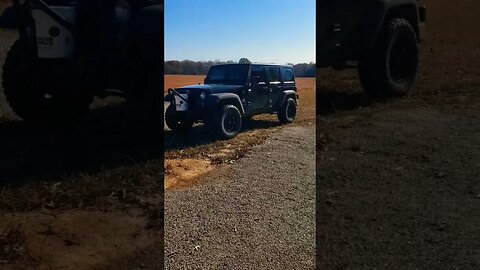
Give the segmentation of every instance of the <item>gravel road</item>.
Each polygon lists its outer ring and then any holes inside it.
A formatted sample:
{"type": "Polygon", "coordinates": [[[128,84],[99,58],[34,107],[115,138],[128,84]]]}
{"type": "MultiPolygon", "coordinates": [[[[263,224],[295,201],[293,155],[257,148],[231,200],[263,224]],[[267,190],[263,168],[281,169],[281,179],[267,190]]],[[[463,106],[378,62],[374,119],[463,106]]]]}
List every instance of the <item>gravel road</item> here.
{"type": "Polygon", "coordinates": [[[383,106],[322,118],[317,122],[319,145],[324,145],[317,150],[317,174],[318,202],[317,225],[318,269],[396,269],[400,266],[404,269],[480,269],[480,211],[480,119],[478,112],[480,102],[479,87],[463,90],[450,90],[449,95],[442,98],[430,97],[426,102],[409,98],[383,106]]]}
{"type": "Polygon", "coordinates": [[[276,133],[263,144],[255,147],[247,156],[235,162],[231,167],[221,168],[208,177],[205,183],[186,189],[171,190],[165,194],[165,269],[313,269],[315,262],[315,127],[307,127],[289,126],[276,133]]]}

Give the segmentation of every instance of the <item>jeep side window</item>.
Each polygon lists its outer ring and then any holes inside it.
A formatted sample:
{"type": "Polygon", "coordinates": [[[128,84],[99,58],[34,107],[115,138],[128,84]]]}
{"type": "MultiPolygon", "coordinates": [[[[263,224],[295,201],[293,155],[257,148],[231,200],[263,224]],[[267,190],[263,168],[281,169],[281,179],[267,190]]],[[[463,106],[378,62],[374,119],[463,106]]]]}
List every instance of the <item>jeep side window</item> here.
{"type": "Polygon", "coordinates": [[[205,80],[205,83],[220,84],[224,83],[231,84],[237,84],[241,85],[245,84],[249,67],[248,65],[219,65],[217,66],[212,66],[209,71],[205,80]]]}
{"type": "Polygon", "coordinates": [[[294,80],[294,74],[292,69],[290,68],[282,68],[281,71],[282,81],[285,82],[293,82],[294,80]]]}
{"type": "Polygon", "coordinates": [[[280,75],[279,68],[277,67],[269,67],[269,74],[270,82],[280,82],[280,75]]]}
{"type": "Polygon", "coordinates": [[[261,82],[265,83],[266,81],[266,75],[265,68],[263,67],[254,66],[251,70],[251,76],[253,76],[258,77],[257,82],[261,82]]]}
{"type": "Polygon", "coordinates": [[[213,69],[215,68],[211,69],[209,76],[209,79],[213,81],[221,80],[225,79],[226,75],[226,69],[213,69]]]}

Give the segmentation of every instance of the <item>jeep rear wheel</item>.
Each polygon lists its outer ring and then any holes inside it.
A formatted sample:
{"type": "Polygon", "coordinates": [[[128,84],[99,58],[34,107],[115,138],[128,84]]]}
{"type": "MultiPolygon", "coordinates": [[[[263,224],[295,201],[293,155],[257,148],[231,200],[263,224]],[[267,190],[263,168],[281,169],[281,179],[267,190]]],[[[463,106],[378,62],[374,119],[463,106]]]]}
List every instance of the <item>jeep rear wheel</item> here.
{"type": "Polygon", "coordinates": [[[92,100],[93,96],[86,92],[82,92],[75,79],[72,71],[69,71],[68,65],[64,70],[62,66],[51,66],[46,73],[43,68],[35,66],[26,56],[21,42],[17,40],[10,50],[5,61],[3,76],[3,87],[6,98],[13,111],[24,120],[32,124],[47,125],[68,125],[74,123],[88,108],[92,100]]]}
{"type": "Polygon", "coordinates": [[[406,19],[396,18],[386,23],[380,33],[374,48],[363,56],[359,63],[359,76],[364,90],[370,95],[375,97],[400,96],[407,94],[414,82],[416,75],[418,63],[418,51],[416,34],[411,24],[406,19]]]}
{"type": "Polygon", "coordinates": [[[220,139],[230,139],[235,137],[240,131],[242,127],[242,118],[241,114],[239,110],[236,106],[232,105],[225,105],[218,110],[214,116],[214,127],[216,132],[220,139]]]}
{"type": "Polygon", "coordinates": [[[287,98],[284,103],[280,109],[277,113],[278,118],[280,122],[280,123],[285,124],[291,123],[295,120],[296,116],[297,109],[296,108],[296,103],[294,99],[292,98],[287,98]]]}
{"type": "Polygon", "coordinates": [[[192,128],[193,124],[194,124],[192,120],[187,116],[177,112],[174,106],[170,105],[169,105],[166,111],[165,116],[165,122],[166,124],[172,131],[177,132],[183,132],[187,131],[192,128]]]}

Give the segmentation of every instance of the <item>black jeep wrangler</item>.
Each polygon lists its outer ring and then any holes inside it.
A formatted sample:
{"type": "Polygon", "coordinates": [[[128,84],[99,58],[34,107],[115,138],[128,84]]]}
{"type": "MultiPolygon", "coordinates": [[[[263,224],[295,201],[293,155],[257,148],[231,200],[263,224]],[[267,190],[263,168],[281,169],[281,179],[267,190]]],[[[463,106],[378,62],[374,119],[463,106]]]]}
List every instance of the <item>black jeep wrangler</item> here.
{"type": "Polygon", "coordinates": [[[411,87],[416,76],[418,60],[418,50],[417,43],[421,41],[424,35],[426,11],[424,6],[419,5],[418,0],[319,0],[318,28],[319,32],[317,46],[319,53],[319,67],[333,67],[337,69],[358,68],[360,80],[365,91],[372,96],[398,96],[405,95],[411,87]]]}
{"type": "Polygon", "coordinates": [[[185,131],[191,128],[195,122],[202,122],[212,128],[221,139],[229,139],[235,137],[241,130],[242,122],[257,114],[270,113],[277,113],[279,121],[283,123],[290,123],[295,120],[298,97],[293,66],[284,65],[241,64],[226,64],[211,67],[202,85],[194,85],[169,90],[164,100],[170,102],[165,114],[165,120],[168,127],[173,131],[185,131]]]}

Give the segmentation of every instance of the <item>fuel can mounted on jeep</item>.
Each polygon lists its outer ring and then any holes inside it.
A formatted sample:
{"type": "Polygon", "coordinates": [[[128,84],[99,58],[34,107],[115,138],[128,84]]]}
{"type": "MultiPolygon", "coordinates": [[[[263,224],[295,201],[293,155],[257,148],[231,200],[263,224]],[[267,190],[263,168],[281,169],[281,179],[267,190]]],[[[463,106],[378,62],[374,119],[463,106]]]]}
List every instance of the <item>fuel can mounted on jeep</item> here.
{"type": "Polygon", "coordinates": [[[170,102],[165,115],[165,122],[172,131],[187,131],[197,122],[202,122],[207,125],[222,139],[229,139],[234,137],[240,132],[243,122],[255,115],[267,113],[276,113],[281,123],[290,123],[295,120],[298,100],[297,90],[293,66],[285,65],[243,64],[227,64],[225,65],[216,65],[211,67],[202,85],[192,85],[169,90],[164,100],[170,102]]]}
{"type": "Polygon", "coordinates": [[[318,28],[319,32],[317,46],[319,63],[319,67],[333,67],[337,69],[352,68],[358,68],[360,80],[365,91],[373,97],[401,96],[406,94],[413,84],[417,73],[418,57],[418,43],[424,38],[426,15],[426,8],[419,4],[419,0],[319,0],[318,28]]]}

